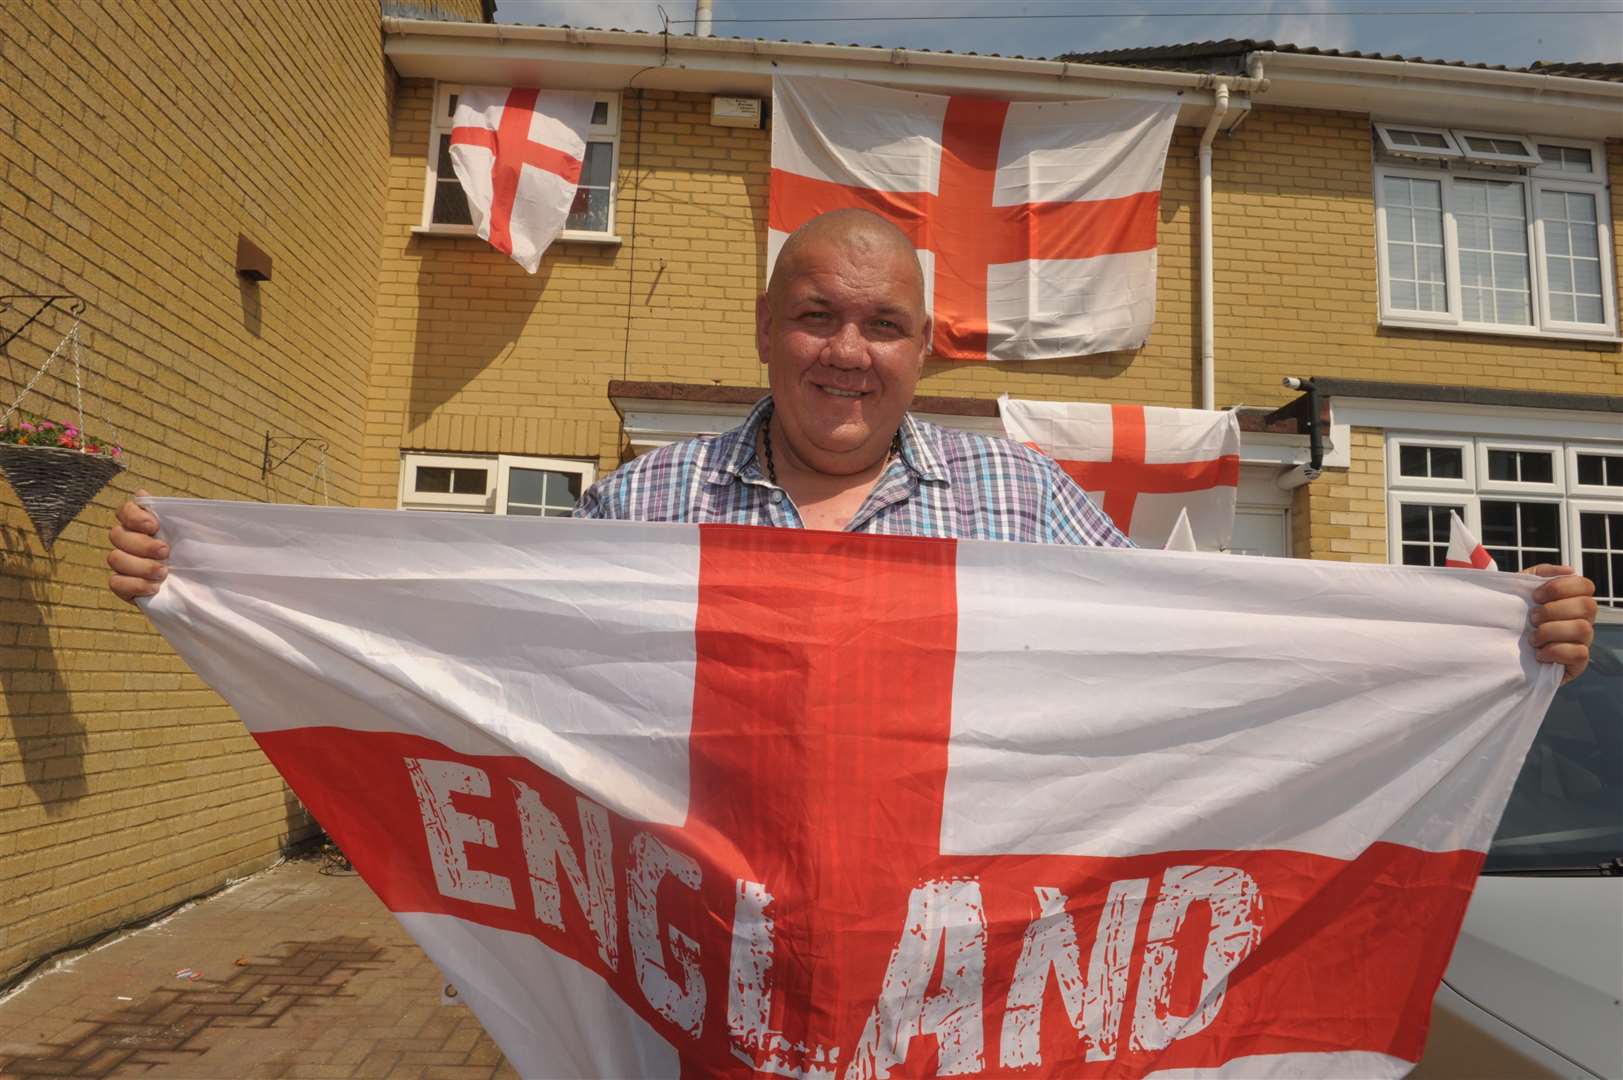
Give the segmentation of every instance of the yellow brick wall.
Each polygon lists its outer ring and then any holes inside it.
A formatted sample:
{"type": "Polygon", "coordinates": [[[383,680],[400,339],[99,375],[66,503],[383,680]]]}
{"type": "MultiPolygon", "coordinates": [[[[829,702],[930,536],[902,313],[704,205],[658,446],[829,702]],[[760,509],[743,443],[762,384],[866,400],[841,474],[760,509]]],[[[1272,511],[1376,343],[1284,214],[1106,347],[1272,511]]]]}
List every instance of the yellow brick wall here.
{"type": "MultiPolygon", "coordinates": [[[[267,429],[325,440],[333,501],[356,500],[383,225],[391,77],[380,50],[377,0],[181,0],[137,4],[66,0],[54,4],[6,3],[0,21],[0,293],[68,291],[85,298],[84,353],[110,400],[105,412],[127,449],[129,466],[45,553],[9,487],[0,483],[0,979],[47,952],[201,892],[270,861],[289,837],[308,832],[310,823],[225,704],[188,672],[137,612],[108,594],[103,556],[113,507],[138,485],[160,494],[300,501],[317,459],[305,449],[267,483],[260,476],[267,429]],[[272,281],[242,286],[232,270],[239,230],[274,257],[272,281]]],[[[12,344],[0,366],[0,393],[6,402],[68,324],[54,313],[12,344]]],[[[19,326],[26,308],[0,313],[0,334],[19,326]]]]}
{"type": "Polygon", "coordinates": [[[1352,428],[1349,469],[1327,469],[1318,481],[1298,489],[1292,508],[1293,550],[1294,556],[1354,562],[1387,562],[1384,433],[1378,429],[1352,428]]]}
{"type": "MultiPolygon", "coordinates": [[[[410,235],[421,218],[431,83],[407,80],[397,98],[382,302],[362,497],[378,506],[395,504],[400,449],[528,453],[595,459],[608,470],[622,458],[617,416],[606,399],[606,383],[612,378],[764,386],[752,339],[752,300],[762,281],[770,134],[709,126],[706,95],[653,92],[624,98],[616,229],[628,241],[619,249],[556,244],[533,279],[478,240],[410,235]]],[[[1279,385],[1284,375],[1316,375],[1584,392],[1623,393],[1623,354],[1616,345],[1383,328],[1378,325],[1371,142],[1367,116],[1269,107],[1264,100],[1234,136],[1217,139],[1214,172],[1215,305],[1218,405],[1279,405],[1292,396],[1279,385]]],[[[1197,131],[1180,127],[1171,144],[1163,188],[1156,325],[1147,346],[1135,353],[999,365],[929,362],[919,393],[1195,405],[1199,394],[1197,131]]],[[[1297,495],[1293,523],[1298,553],[1329,558],[1382,557],[1386,546],[1382,500],[1346,507],[1353,486],[1379,482],[1381,442],[1366,432],[1355,447],[1352,473],[1332,472],[1297,495]]],[[[1623,222],[1623,145],[1609,146],[1614,221],[1623,222]]]]}

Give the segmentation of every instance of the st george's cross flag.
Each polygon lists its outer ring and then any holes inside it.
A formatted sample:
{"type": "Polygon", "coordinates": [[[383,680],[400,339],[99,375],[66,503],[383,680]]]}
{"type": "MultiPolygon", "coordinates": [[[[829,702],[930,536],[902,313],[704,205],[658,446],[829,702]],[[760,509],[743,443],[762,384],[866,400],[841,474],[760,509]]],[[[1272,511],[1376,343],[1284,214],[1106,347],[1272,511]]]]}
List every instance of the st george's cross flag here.
{"type": "Polygon", "coordinates": [[[1456,511],[1450,511],[1450,533],[1445,565],[1449,567],[1498,570],[1496,562],[1465,524],[1456,511]]]}
{"type": "Polygon", "coordinates": [[[874,210],[903,228],[919,250],[934,327],[933,355],[952,360],[1025,360],[1067,357],[1139,347],[1150,333],[1154,315],[1157,226],[1163,167],[1178,109],[1175,98],[1016,102],[905,91],[841,80],[781,76],[775,79],[768,240],[769,264],[789,234],[819,213],[852,206],[874,210]]]}
{"type": "Polygon", "coordinates": [[[1231,411],[1023,400],[1003,396],[998,403],[1007,436],[1053,458],[1136,545],[1161,548],[1168,540],[1181,512],[1186,511],[1197,547],[1203,550],[1224,550],[1231,543],[1240,471],[1240,438],[1237,420],[1231,411]]]}
{"type": "Polygon", "coordinates": [[[563,229],[576,196],[594,101],[592,95],[521,88],[467,87],[459,91],[448,153],[466,197],[477,234],[534,274],[547,247],[563,229]]]}
{"type": "Polygon", "coordinates": [[[1431,1004],[1501,809],[1560,674],[1536,663],[1524,637],[1534,578],[1413,568],[721,526],[554,520],[153,499],[172,572],[145,610],[186,661],[229,700],[290,785],[471,1006],[522,1076],[872,1078],[894,1076],[1399,1076],[1422,1054],[1431,1004]]]}

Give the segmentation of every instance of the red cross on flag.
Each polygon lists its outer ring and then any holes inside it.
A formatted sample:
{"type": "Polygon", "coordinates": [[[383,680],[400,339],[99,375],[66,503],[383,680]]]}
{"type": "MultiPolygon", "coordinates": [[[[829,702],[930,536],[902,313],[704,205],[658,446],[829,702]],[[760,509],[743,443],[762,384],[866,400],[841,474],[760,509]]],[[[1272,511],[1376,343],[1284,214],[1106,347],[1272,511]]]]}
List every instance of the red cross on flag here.
{"type": "Polygon", "coordinates": [[[954,360],[1023,360],[1064,357],[1136,348],[1147,339],[1154,317],[1157,219],[1163,167],[1177,112],[1176,100],[1119,99],[1058,102],[1013,102],[902,91],[842,80],[777,77],[774,92],[768,262],[791,232],[821,212],[848,207],[868,208],[892,220],[912,238],[924,266],[927,301],[935,317],[933,353],[954,360]]]}
{"type": "Polygon", "coordinates": [[[1420,1056],[1435,993],[1496,823],[1561,671],[1535,662],[1524,631],[1538,579],[1516,575],[1439,575],[1428,569],[739,527],[573,521],[152,499],[173,552],[169,579],[145,609],[182,656],[232,703],[289,784],[468,1002],[521,1076],[860,1079],[896,1076],[1402,1076],[1420,1056]]]}
{"type": "Polygon", "coordinates": [[[547,247],[563,229],[576,195],[593,105],[591,95],[522,88],[466,87],[459,93],[450,141],[450,157],[470,207],[477,234],[534,274],[547,247]]]}
{"type": "Polygon", "coordinates": [[[998,402],[1007,436],[1053,458],[1134,543],[1142,547],[1164,547],[1184,510],[1198,549],[1226,550],[1232,538],[1240,465],[1240,434],[1233,412],[1126,405],[1032,401],[1005,397],[998,402]]]}
{"type": "Polygon", "coordinates": [[[1457,512],[1451,510],[1449,543],[1444,565],[1450,567],[1498,570],[1496,562],[1465,524],[1457,512]]]}

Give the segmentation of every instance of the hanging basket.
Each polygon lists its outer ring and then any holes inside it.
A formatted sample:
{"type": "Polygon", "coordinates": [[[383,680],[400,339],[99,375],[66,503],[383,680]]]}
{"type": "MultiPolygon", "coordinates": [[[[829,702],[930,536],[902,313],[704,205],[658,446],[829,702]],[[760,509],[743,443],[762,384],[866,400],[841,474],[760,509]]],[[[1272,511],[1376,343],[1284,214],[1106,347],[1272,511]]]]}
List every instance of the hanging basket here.
{"type": "Polygon", "coordinates": [[[0,470],[12,486],[46,549],[50,549],[63,530],[124,466],[111,456],[62,448],[0,443],[0,470]]]}

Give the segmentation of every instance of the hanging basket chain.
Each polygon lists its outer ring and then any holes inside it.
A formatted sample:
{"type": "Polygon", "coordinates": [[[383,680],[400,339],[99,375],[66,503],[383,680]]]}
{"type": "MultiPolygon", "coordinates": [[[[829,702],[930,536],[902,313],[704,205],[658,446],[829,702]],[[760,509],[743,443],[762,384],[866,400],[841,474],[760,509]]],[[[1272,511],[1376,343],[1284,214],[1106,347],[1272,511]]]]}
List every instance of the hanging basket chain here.
{"type": "Polygon", "coordinates": [[[15,491],[47,551],[63,530],[124,466],[117,458],[116,443],[103,442],[113,453],[89,452],[90,442],[84,431],[84,400],[85,382],[80,335],[80,320],[76,317],[71,327],[34,376],[0,416],[0,427],[6,424],[71,342],[67,355],[74,368],[74,408],[78,423],[78,448],[0,443],[0,470],[15,491]]]}
{"type": "Polygon", "coordinates": [[[80,321],[76,319],[68,332],[57,345],[43,364],[0,417],[0,425],[4,425],[18,409],[21,403],[49,370],[70,340],[73,344],[71,356],[75,371],[76,404],[80,422],[79,430],[83,432],[83,405],[79,371],[80,365],[80,355],[78,346],[80,321]]]}

